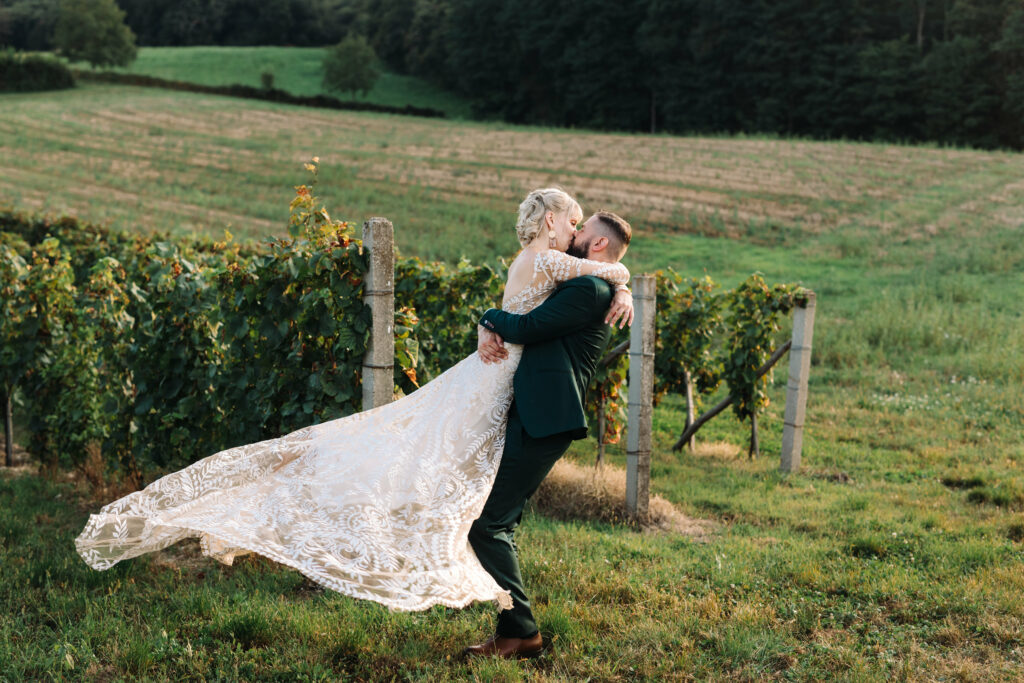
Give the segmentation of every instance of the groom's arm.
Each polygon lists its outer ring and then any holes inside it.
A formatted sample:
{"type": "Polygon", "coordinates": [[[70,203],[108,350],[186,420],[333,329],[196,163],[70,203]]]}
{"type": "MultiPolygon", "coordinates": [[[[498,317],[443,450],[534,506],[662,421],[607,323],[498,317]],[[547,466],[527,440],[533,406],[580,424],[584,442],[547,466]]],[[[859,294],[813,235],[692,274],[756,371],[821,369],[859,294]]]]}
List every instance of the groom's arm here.
{"type": "Polygon", "coordinates": [[[547,300],[527,314],[519,315],[490,308],[479,321],[481,326],[501,336],[505,341],[521,344],[531,344],[545,341],[577,331],[602,319],[611,301],[611,287],[601,279],[588,276],[570,280],[558,288],[547,300]]]}

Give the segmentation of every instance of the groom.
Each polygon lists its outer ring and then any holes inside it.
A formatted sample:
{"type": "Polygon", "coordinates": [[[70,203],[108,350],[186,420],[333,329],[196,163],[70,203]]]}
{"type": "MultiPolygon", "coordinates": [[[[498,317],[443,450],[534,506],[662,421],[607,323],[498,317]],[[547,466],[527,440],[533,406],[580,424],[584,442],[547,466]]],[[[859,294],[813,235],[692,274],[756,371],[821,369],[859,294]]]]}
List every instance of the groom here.
{"type": "MultiPolygon", "coordinates": [[[[514,537],[525,503],[573,440],[584,438],[587,433],[584,405],[585,392],[610,335],[607,323],[617,315],[608,309],[613,299],[612,286],[602,279],[586,275],[561,284],[544,303],[523,316],[490,309],[483,316],[478,327],[478,353],[485,362],[496,362],[507,356],[502,340],[526,345],[514,378],[514,397],[509,410],[504,451],[491,493],[468,538],[481,564],[512,597],[514,608],[499,612],[495,635],[483,644],[467,647],[466,655],[532,658],[543,653],[542,640],[523,585],[514,537]]],[[[589,218],[573,236],[567,254],[611,263],[622,259],[632,235],[628,222],[609,212],[599,212],[589,218]]]]}

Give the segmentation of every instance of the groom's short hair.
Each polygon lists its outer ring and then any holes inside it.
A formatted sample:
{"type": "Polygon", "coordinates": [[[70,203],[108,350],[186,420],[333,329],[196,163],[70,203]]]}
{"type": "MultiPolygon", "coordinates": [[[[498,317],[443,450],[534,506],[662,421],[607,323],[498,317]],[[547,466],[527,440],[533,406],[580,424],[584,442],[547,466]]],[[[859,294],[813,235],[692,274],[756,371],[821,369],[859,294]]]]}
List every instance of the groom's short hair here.
{"type": "Polygon", "coordinates": [[[612,252],[616,260],[621,258],[630,242],[632,233],[630,224],[622,218],[616,214],[611,212],[602,210],[594,214],[599,220],[601,225],[605,228],[605,233],[611,243],[612,252]]]}

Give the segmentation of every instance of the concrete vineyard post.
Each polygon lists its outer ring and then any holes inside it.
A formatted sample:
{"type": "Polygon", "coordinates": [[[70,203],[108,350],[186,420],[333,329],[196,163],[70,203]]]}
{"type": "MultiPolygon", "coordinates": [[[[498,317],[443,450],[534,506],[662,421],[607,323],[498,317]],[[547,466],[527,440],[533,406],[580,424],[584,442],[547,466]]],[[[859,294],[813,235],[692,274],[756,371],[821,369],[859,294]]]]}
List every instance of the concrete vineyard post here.
{"type": "Polygon", "coordinates": [[[794,309],[792,344],[790,350],[790,362],[786,398],[781,456],[781,470],[787,472],[796,472],[800,469],[803,432],[805,418],[812,344],[813,329],[816,295],[812,292],[808,294],[805,306],[799,306],[794,309]]]}
{"type": "Polygon", "coordinates": [[[652,444],[652,431],[656,298],[656,282],[653,275],[636,276],[633,281],[633,295],[635,311],[635,321],[630,332],[628,396],[627,459],[626,505],[628,515],[641,520],[647,517],[649,500],[650,459],[652,444]]]}
{"type": "Polygon", "coordinates": [[[370,306],[372,314],[371,336],[362,367],[363,411],[384,405],[392,401],[394,396],[394,385],[393,372],[395,351],[394,333],[394,231],[392,223],[384,218],[371,218],[363,224],[363,246],[368,250],[370,264],[364,287],[364,301],[370,306]]]}

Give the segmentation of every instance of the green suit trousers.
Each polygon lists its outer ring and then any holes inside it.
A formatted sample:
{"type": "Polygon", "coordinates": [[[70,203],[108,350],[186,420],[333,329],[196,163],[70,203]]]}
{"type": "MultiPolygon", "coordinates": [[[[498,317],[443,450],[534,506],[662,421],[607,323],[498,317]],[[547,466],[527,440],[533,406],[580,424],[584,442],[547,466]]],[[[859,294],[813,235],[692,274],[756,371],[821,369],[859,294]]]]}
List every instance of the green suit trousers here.
{"type": "Polygon", "coordinates": [[[469,538],[472,548],[483,566],[495,579],[499,586],[510,591],[514,608],[499,612],[496,632],[497,636],[526,638],[535,635],[539,630],[533,616],[523,583],[514,536],[515,529],[520,522],[526,501],[531,497],[558,459],[565,453],[572,441],[572,434],[567,432],[539,438],[531,437],[524,429],[513,400],[509,412],[504,451],[492,491],[480,516],[471,527],[469,538]]]}

